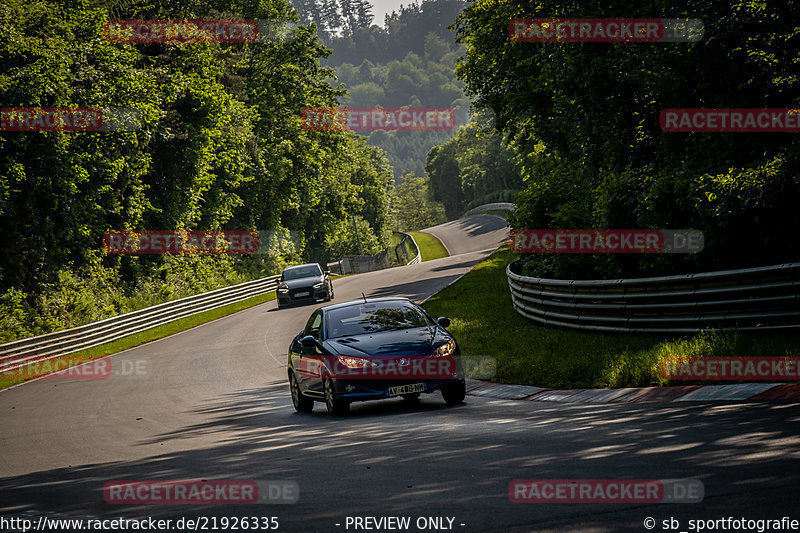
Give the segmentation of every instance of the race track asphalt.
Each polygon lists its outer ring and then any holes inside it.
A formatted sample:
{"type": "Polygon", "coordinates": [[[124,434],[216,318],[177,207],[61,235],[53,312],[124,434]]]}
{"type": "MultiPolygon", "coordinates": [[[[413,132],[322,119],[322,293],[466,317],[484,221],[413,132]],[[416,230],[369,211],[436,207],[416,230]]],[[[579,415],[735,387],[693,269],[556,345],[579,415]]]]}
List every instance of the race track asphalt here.
{"type": "MultiPolygon", "coordinates": [[[[295,414],[288,391],[285,359],[288,342],[303,326],[314,305],[277,311],[273,301],[110,357],[115,373],[105,379],[60,380],[42,379],[0,392],[0,517],[112,517],[176,519],[180,517],[276,516],[282,532],[399,531],[348,527],[347,517],[410,516],[413,531],[646,531],[643,520],[653,517],[658,531],[671,516],[685,532],[692,517],[800,518],[797,500],[800,453],[800,405],[795,402],[774,403],[698,402],[635,404],[593,404],[516,401],[470,396],[460,406],[446,407],[438,392],[413,405],[397,399],[353,405],[350,418],[330,418],[319,403],[311,414],[295,414]],[[230,505],[114,505],[104,502],[103,485],[112,480],[206,480],[291,480],[299,485],[299,500],[292,504],[230,505]],[[512,503],[508,486],[514,479],[666,479],[687,478],[701,480],[706,490],[702,503],[512,503]],[[417,529],[419,517],[452,517],[452,529],[417,529]],[[133,362],[141,364],[145,375],[123,375],[133,362]]],[[[420,302],[464,273],[505,239],[507,231],[497,218],[483,214],[434,231],[455,255],[429,262],[335,280],[336,302],[371,296],[401,295],[420,302]]]]}

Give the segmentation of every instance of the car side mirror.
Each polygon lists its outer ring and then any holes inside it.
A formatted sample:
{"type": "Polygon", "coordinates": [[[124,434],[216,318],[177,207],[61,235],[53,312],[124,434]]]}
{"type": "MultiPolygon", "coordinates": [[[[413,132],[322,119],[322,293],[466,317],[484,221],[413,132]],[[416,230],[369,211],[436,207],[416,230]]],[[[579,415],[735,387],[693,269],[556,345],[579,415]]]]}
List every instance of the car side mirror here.
{"type": "Polygon", "coordinates": [[[325,270],[327,271],[324,271],[324,275],[326,276],[330,276],[331,272],[329,270],[325,270]]]}
{"type": "Polygon", "coordinates": [[[311,335],[307,335],[303,337],[302,337],[300,341],[301,345],[304,347],[308,348],[315,347],[317,344],[317,340],[311,335]]]}
{"type": "Polygon", "coordinates": [[[445,328],[449,327],[451,323],[450,319],[445,317],[439,317],[437,320],[437,324],[442,327],[445,328]]]}

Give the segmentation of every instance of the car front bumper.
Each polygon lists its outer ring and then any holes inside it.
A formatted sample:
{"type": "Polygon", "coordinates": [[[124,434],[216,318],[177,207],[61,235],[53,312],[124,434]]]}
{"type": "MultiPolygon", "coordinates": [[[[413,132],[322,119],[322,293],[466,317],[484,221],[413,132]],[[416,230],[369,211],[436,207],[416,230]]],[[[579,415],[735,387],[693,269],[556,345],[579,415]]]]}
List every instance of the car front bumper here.
{"type": "Polygon", "coordinates": [[[328,296],[328,289],[326,285],[321,288],[317,289],[310,287],[302,289],[296,289],[286,293],[277,293],[278,304],[284,306],[288,305],[314,302],[320,299],[327,298],[328,296]],[[308,296],[294,296],[298,293],[309,292],[308,296]]]}
{"type": "Polygon", "coordinates": [[[426,380],[383,380],[375,381],[353,380],[335,380],[334,385],[337,396],[352,402],[359,401],[370,401],[402,396],[403,395],[390,396],[388,388],[396,386],[423,383],[425,387],[424,393],[431,393],[453,383],[464,381],[463,378],[452,378],[450,379],[426,380]]]}

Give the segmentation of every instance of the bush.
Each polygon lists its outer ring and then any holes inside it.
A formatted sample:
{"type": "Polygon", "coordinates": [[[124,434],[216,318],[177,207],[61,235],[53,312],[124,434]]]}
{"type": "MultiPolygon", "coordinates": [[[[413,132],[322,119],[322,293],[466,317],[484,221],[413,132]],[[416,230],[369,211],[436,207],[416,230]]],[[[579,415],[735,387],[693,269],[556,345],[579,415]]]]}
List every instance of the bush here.
{"type": "Polygon", "coordinates": [[[715,173],[697,174],[686,168],[658,171],[651,167],[604,173],[591,180],[565,165],[550,162],[541,166],[543,170],[528,182],[516,201],[517,211],[509,217],[513,228],[608,228],[699,229],[705,233],[705,249],[697,254],[581,254],[535,255],[524,257],[520,262],[521,272],[531,276],[579,279],[632,277],[686,273],[732,268],[745,268],[798,260],[800,256],[800,241],[793,237],[800,229],[800,218],[796,214],[800,193],[800,171],[797,154],[777,156],[752,168],[731,168],[715,173]]]}

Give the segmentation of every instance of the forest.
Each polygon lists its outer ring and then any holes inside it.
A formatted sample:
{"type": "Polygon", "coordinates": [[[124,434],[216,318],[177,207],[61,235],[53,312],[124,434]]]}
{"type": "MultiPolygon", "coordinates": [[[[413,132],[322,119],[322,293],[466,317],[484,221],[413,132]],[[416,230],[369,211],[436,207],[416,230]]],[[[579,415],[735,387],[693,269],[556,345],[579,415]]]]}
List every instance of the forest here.
{"type": "Polygon", "coordinates": [[[295,22],[298,14],[286,0],[255,2],[193,1],[154,4],[143,1],[96,2],[79,0],[50,0],[34,4],[23,0],[3,0],[0,18],[7,34],[0,45],[0,99],[4,107],[45,108],[76,107],[134,109],[140,118],[136,128],[93,132],[56,131],[4,132],[0,137],[0,223],[4,236],[0,249],[0,328],[6,340],[75,325],[223,285],[276,273],[285,264],[305,260],[327,262],[332,254],[357,250],[349,235],[357,223],[368,254],[387,246],[391,237],[390,204],[393,176],[384,152],[354,134],[309,132],[301,127],[299,117],[305,106],[333,106],[344,91],[330,84],[335,72],[319,62],[330,53],[312,27],[302,26],[263,42],[123,43],[109,41],[103,33],[109,19],[239,19],[295,22]],[[275,253],[244,255],[110,255],[102,247],[105,232],[131,230],[221,230],[255,230],[285,237],[275,253]]]}
{"type": "Polygon", "coordinates": [[[705,251],[695,254],[553,254],[543,257],[523,257],[523,271],[537,276],[573,279],[633,277],[761,266],[796,260],[800,252],[798,205],[800,201],[800,149],[797,132],[677,132],[661,129],[660,111],[673,108],[774,108],[790,110],[800,105],[800,11],[795,0],[770,2],[693,0],[640,2],[595,0],[578,4],[563,0],[512,1],[488,0],[469,5],[457,19],[457,42],[467,49],[455,72],[478,107],[493,109],[497,129],[514,153],[523,183],[511,221],[512,228],[692,228],[705,232],[705,251]],[[509,38],[508,29],[511,20],[553,16],[583,18],[698,18],[704,25],[704,38],[693,42],[635,43],[518,42],[509,38]]]}
{"type": "Polygon", "coordinates": [[[158,6],[144,0],[47,0],[34,4],[20,0],[0,0],[0,18],[7,35],[0,45],[0,103],[8,108],[88,108],[132,110],[136,127],[89,131],[0,132],[0,329],[3,341],[81,324],[159,302],[279,272],[283,266],[302,261],[327,262],[358,251],[357,232],[366,253],[375,253],[392,243],[392,230],[416,230],[462,216],[467,209],[487,202],[513,201],[518,208],[509,220],[512,228],[694,228],[705,232],[705,250],[699,254],[556,255],[520,258],[523,273],[572,279],[668,274],[781,263],[798,257],[800,158],[796,133],[666,132],[659,124],[660,111],[671,108],[800,108],[800,25],[794,0],[774,2],[689,0],[640,2],[595,0],[579,4],[563,0],[461,2],[456,0],[423,0],[389,14],[379,27],[366,0],[181,0],[158,6]],[[704,38],[694,42],[644,43],[516,42],[508,36],[510,20],[535,17],[631,17],[691,17],[704,21],[704,38]],[[273,236],[272,248],[256,255],[118,255],[102,249],[106,232],[133,230],[248,230],[273,236]],[[304,108],[333,107],[454,107],[471,117],[449,132],[374,131],[365,136],[345,131],[309,131],[299,120],[304,108]],[[258,42],[114,42],[106,33],[108,20],[253,19],[281,28],[258,42]]]}

